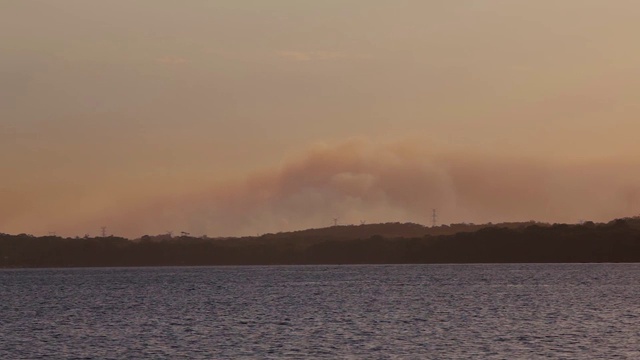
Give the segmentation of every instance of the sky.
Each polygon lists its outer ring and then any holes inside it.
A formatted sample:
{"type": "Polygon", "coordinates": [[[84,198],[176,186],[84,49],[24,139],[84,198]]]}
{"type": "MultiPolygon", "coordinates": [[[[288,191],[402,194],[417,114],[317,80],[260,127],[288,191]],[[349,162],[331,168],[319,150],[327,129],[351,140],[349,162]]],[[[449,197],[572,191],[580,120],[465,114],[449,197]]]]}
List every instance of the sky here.
{"type": "Polygon", "coordinates": [[[575,222],[584,220],[603,221],[640,214],[640,65],[639,23],[640,5],[637,1],[566,0],[562,1],[282,0],[137,0],[90,1],[5,0],[0,3],[0,232],[96,236],[104,225],[110,233],[130,237],[174,231],[213,236],[248,235],[329,226],[336,217],[341,224],[368,222],[415,222],[429,225],[431,210],[437,208],[441,223],[522,221],[575,222]]]}

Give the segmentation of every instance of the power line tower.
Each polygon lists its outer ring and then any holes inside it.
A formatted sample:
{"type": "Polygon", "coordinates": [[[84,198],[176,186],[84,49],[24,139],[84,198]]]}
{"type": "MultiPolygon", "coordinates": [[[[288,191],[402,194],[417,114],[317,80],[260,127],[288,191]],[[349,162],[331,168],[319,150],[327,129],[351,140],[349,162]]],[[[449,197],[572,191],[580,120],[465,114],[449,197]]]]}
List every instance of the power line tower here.
{"type": "Polygon", "coordinates": [[[107,238],[106,232],[106,228],[107,230],[106,226],[102,226],[101,229],[101,237],[105,238],[106,236],[107,238]]]}
{"type": "Polygon", "coordinates": [[[436,227],[437,223],[437,214],[436,209],[433,209],[432,214],[432,227],[436,227]]]}
{"type": "Polygon", "coordinates": [[[337,226],[338,222],[338,218],[334,218],[333,220],[334,224],[334,226],[337,226]]]}

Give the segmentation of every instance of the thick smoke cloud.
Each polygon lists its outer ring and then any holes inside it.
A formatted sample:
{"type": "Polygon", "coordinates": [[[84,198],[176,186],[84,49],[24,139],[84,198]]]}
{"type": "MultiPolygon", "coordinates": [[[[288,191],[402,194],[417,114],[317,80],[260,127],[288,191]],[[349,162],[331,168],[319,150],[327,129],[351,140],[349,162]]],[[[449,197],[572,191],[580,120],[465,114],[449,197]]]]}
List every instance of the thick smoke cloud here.
{"type": "Polygon", "coordinates": [[[187,231],[195,235],[253,235],[260,233],[329,226],[336,217],[341,224],[406,221],[429,224],[432,209],[437,209],[442,223],[522,221],[575,222],[582,220],[606,221],[616,217],[633,216],[640,211],[640,168],[636,163],[607,161],[576,163],[566,163],[505,157],[499,158],[466,153],[428,150],[425,146],[406,143],[378,144],[365,140],[352,140],[340,144],[315,146],[303,155],[287,162],[277,168],[264,170],[235,183],[230,183],[186,196],[159,199],[138,209],[110,216],[109,221],[116,232],[130,236],[161,233],[167,230],[187,231]]]}

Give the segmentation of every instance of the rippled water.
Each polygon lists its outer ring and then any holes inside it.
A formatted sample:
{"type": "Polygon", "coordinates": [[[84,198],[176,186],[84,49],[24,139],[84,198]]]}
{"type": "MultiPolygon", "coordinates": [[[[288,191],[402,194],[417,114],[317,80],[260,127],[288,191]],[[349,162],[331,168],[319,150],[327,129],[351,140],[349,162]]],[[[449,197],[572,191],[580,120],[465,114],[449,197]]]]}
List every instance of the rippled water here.
{"type": "Polygon", "coordinates": [[[640,265],[607,264],[541,265],[435,265],[154,268],[0,270],[0,359],[74,359],[89,358],[112,359],[169,358],[211,359],[230,358],[322,358],[509,359],[606,359],[619,358],[640,359],[640,265]]]}

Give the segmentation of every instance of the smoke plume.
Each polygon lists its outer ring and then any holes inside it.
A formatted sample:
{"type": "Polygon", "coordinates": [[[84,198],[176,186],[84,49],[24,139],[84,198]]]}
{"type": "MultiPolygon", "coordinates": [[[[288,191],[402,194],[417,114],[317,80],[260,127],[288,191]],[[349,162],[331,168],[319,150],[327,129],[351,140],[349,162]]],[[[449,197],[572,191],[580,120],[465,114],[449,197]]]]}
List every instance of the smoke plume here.
{"type": "Polygon", "coordinates": [[[167,230],[187,231],[194,235],[245,235],[329,226],[337,217],[339,224],[386,222],[407,222],[430,223],[432,209],[437,209],[440,221],[447,223],[469,222],[473,223],[534,220],[552,222],[602,221],[618,217],[635,215],[640,209],[640,168],[637,164],[611,161],[587,162],[559,162],[505,157],[499,158],[466,153],[429,150],[426,146],[406,143],[379,144],[359,139],[332,145],[317,145],[302,155],[276,168],[263,170],[239,181],[177,197],[159,199],[136,209],[109,216],[116,232],[130,236],[161,233],[167,230]]]}

